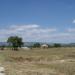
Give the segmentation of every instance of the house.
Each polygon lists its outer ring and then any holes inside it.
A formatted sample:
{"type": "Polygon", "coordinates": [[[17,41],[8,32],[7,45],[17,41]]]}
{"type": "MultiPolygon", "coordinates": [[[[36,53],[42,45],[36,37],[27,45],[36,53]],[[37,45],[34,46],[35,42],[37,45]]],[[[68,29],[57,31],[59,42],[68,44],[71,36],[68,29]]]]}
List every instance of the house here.
{"type": "Polygon", "coordinates": [[[49,48],[48,44],[43,44],[42,43],[41,48],[49,48]]]}

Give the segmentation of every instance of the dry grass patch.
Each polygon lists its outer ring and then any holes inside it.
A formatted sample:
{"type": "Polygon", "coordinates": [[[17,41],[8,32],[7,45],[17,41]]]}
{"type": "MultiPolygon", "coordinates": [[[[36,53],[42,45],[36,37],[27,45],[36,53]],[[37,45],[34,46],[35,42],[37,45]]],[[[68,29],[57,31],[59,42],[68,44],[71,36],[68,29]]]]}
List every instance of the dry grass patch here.
{"type": "Polygon", "coordinates": [[[0,51],[0,61],[1,65],[5,67],[6,71],[6,74],[9,75],[75,75],[75,48],[51,48],[49,49],[34,49],[26,51],[24,50],[14,51],[8,50],[0,51]]]}

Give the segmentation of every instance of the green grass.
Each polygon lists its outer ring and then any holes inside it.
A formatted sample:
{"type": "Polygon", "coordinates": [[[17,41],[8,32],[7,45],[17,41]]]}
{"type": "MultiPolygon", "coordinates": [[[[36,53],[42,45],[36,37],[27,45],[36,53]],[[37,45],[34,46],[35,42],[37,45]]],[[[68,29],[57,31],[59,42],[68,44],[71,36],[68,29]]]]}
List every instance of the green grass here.
{"type": "Polygon", "coordinates": [[[17,51],[8,50],[0,51],[0,62],[1,66],[4,66],[6,70],[6,74],[9,75],[75,75],[75,48],[50,48],[48,49],[37,49],[27,50],[29,51],[25,50],[21,50],[17,51]]]}

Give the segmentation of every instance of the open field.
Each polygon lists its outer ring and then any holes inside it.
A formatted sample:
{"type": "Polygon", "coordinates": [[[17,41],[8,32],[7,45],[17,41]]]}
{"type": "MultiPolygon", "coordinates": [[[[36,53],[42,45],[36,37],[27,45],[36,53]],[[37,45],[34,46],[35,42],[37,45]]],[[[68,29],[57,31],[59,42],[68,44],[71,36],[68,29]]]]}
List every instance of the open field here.
{"type": "Polygon", "coordinates": [[[51,48],[49,49],[38,49],[26,50],[22,50],[16,51],[8,50],[0,51],[0,65],[5,67],[6,71],[6,75],[75,75],[75,48],[51,48]]]}

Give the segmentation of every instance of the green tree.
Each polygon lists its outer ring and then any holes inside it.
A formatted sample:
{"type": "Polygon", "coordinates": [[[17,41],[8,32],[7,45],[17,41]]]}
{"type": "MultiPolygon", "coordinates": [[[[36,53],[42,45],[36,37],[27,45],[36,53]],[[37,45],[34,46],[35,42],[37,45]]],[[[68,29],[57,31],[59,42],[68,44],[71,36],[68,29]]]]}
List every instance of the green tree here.
{"type": "Polygon", "coordinates": [[[36,43],[32,46],[35,48],[39,48],[41,46],[40,43],[36,43]]]}
{"type": "Polygon", "coordinates": [[[23,45],[22,38],[21,38],[17,36],[12,36],[8,38],[7,43],[9,43],[13,48],[13,50],[18,50],[18,47],[21,47],[23,45]]]}
{"type": "Polygon", "coordinates": [[[56,44],[55,42],[54,47],[61,47],[61,44],[57,43],[56,44]]]}

